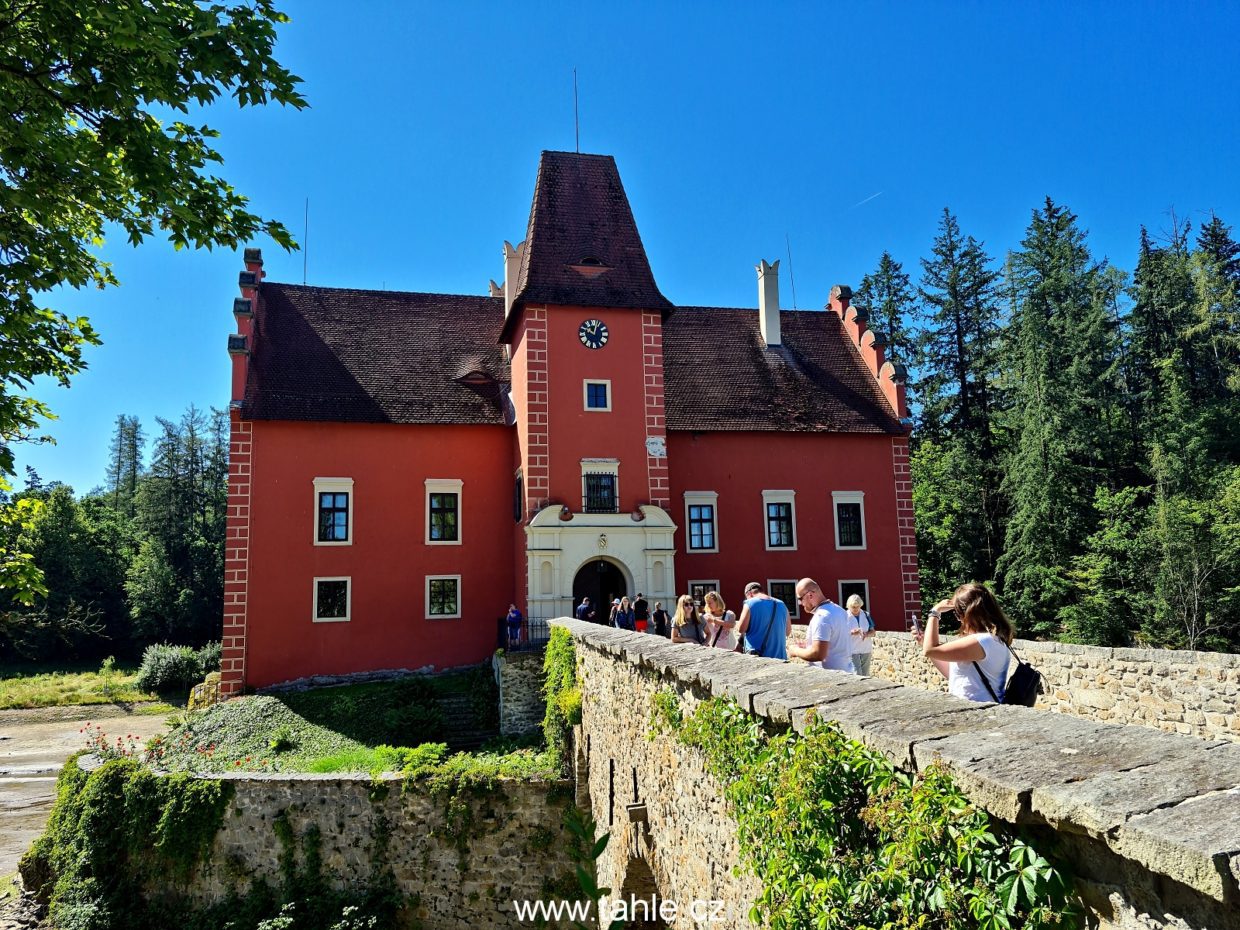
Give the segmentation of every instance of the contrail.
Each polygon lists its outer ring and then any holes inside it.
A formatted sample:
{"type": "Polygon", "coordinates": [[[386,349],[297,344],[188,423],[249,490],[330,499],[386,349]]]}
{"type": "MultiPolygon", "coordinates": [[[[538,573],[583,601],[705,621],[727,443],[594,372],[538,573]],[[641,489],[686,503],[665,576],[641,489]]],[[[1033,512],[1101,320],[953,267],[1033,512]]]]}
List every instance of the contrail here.
{"type": "Polygon", "coordinates": [[[873,194],[859,202],[853,205],[850,209],[854,209],[871,201],[882,195],[884,192],[880,191],[873,194]]]}

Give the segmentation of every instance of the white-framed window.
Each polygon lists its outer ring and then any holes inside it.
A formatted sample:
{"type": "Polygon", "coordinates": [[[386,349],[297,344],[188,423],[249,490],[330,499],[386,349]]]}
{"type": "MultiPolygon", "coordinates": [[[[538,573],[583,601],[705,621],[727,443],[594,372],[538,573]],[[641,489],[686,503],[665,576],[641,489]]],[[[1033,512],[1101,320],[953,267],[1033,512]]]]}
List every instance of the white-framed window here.
{"type": "Polygon", "coordinates": [[[796,550],[795,490],[763,490],[763,504],[765,544],[766,550],[796,550]]]}
{"type": "Polygon", "coordinates": [[[323,477],[313,479],[315,520],[312,540],[316,546],[347,546],[353,543],[353,489],[354,481],[350,478],[333,478],[323,477]]]}
{"type": "Polygon", "coordinates": [[[863,609],[869,612],[870,608],[868,582],[866,579],[852,579],[848,580],[842,580],[838,582],[839,597],[838,604],[842,607],[846,607],[848,598],[854,594],[860,595],[863,602],[863,609]]]}
{"type": "Polygon", "coordinates": [[[581,460],[582,476],[582,512],[587,513],[619,513],[618,475],[619,460],[612,458],[587,458],[581,460]]]}
{"type": "Polygon", "coordinates": [[[688,592],[692,598],[695,605],[700,609],[704,606],[704,595],[711,590],[718,592],[720,587],[719,581],[717,580],[697,580],[688,582],[688,592]]]}
{"type": "Polygon", "coordinates": [[[583,385],[583,399],[584,409],[588,412],[611,412],[612,405],[611,380],[584,380],[583,385]]]}
{"type": "Polygon", "coordinates": [[[712,491],[686,491],[684,495],[686,536],[687,550],[693,552],[718,552],[717,493],[712,491]]]}
{"type": "Polygon", "coordinates": [[[425,613],[426,619],[456,619],[461,617],[461,575],[426,575],[425,601],[426,607],[425,613]]]}
{"type": "Polygon", "coordinates": [[[774,599],[783,601],[787,607],[791,618],[795,620],[800,618],[799,602],[796,596],[795,588],[797,582],[793,579],[767,579],[767,593],[774,599]]]}
{"type": "Polygon", "coordinates": [[[460,545],[462,540],[461,511],[463,480],[458,479],[425,479],[426,512],[425,541],[427,545],[460,545]]]}
{"type": "Polygon", "coordinates": [[[313,582],[313,605],[312,618],[313,622],[348,622],[351,617],[351,577],[314,577],[313,582]]]}
{"type": "Polygon", "coordinates": [[[864,512],[864,492],[856,491],[833,491],[832,495],[835,531],[836,549],[866,550],[866,538],[864,512]]]}

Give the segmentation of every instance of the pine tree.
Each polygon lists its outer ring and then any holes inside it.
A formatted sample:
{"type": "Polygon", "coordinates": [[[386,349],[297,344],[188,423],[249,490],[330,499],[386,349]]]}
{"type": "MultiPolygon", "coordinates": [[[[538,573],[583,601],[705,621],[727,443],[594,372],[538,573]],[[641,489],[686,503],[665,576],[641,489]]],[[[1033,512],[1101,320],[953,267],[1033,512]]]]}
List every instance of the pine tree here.
{"type": "Polygon", "coordinates": [[[930,577],[954,578],[958,581],[992,578],[1001,540],[1000,451],[996,419],[1004,403],[996,385],[1000,315],[997,287],[1000,275],[979,242],[961,234],[956,217],[945,208],[930,258],[923,259],[916,360],[919,426],[914,436],[918,451],[924,442],[933,444],[921,456],[914,493],[924,501],[937,500],[937,509],[955,512],[957,532],[937,545],[930,543],[935,530],[927,523],[929,516],[919,517],[919,540],[931,555],[921,568],[930,577]],[[929,454],[946,455],[948,460],[936,466],[924,459],[929,454]]]}
{"type": "Polygon", "coordinates": [[[899,262],[895,261],[889,252],[884,251],[874,272],[863,277],[855,295],[855,303],[867,309],[869,316],[869,325],[887,338],[888,356],[910,365],[913,361],[913,337],[910,326],[914,311],[916,298],[908,276],[899,262]]]}
{"type": "Polygon", "coordinates": [[[107,474],[107,488],[113,509],[127,517],[132,517],[134,512],[134,498],[142,471],[142,456],[145,440],[138,417],[118,415],[110,449],[110,456],[107,474]]]}
{"type": "Polygon", "coordinates": [[[1074,213],[1048,199],[1042,209],[1034,213],[1020,252],[1012,254],[1010,287],[1014,302],[1011,381],[1013,390],[1012,425],[1017,441],[1008,459],[1004,486],[1013,504],[998,574],[1009,608],[1041,634],[1055,632],[1057,614],[1069,597],[1068,565],[1093,531],[1097,519],[1092,507],[1096,488],[1114,479],[1106,466],[1115,445],[1116,414],[1106,406],[1116,396],[1117,358],[1113,306],[1115,277],[1092,259],[1074,213]]]}

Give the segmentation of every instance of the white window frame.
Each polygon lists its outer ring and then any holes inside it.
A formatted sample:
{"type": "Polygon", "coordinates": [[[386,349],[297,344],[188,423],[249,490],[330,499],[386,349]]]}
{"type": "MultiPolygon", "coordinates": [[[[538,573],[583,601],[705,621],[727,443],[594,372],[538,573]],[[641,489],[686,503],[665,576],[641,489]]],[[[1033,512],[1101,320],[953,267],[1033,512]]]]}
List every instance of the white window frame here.
{"type": "Polygon", "coordinates": [[[584,458],[580,460],[581,468],[581,512],[585,512],[587,496],[586,481],[586,475],[609,475],[613,477],[613,482],[616,505],[616,513],[620,513],[620,496],[618,472],[619,466],[619,459],[613,458],[584,458]]]}
{"type": "MultiPolygon", "coordinates": [[[[704,586],[703,597],[704,602],[704,594],[712,590],[720,592],[720,583],[718,579],[712,580],[707,580],[699,579],[697,580],[691,580],[687,582],[686,592],[692,596],[692,590],[695,585],[700,586],[704,586]]],[[[703,606],[702,604],[697,604],[699,608],[703,606]]]]}
{"type": "Polygon", "coordinates": [[[719,553],[719,536],[717,492],[709,491],[685,491],[684,496],[685,520],[685,553],[719,553]],[[690,514],[691,506],[711,505],[712,509],[712,536],[714,543],[713,547],[696,548],[692,546],[692,540],[690,514]]]}
{"type": "Polygon", "coordinates": [[[870,591],[868,579],[842,579],[838,581],[837,589],[838,599],[836,603],[842,607],[846,607],[845,598],[843,592],[844,585],[864,585],[864,591],[863,597],[864,603],[863,609],[869,614],[870,608],[870,591]]]}
{"type": "Polygon", "coordinates": [[[312,581],[312,622],[319,623],[330,623],[349,622],[351,618],[351,607],[352,589],[351,576],[331,576],[329,577],[314,577],[312,581]],[[323,582],[337,582],[346,581],[346,612],[344,617],[319,618],[318,613],[318,583],[323,582]]]}
{"type": "Polygon", "coordinates": [[[832,491],[832,518],[834,527],[835,543],[835,549],[845,551],[862,551],[867,549],[867,539],[864,498],[866,493],[860,491],[832,491]],[[861,536],[861,546],[845,546],[840,544],[840,532],[838,512],[838,504],[848,504],[857,503],[860,508],[861,536]]]}
{"type": "Polygon", "coordinates": [[[610,380],[596,379],[587,379],[583,381],[583,408],[585,412],[595,413],[608,412],[612,412],[612,384],[610,380]],[[605,407],[591,407],[589,404],[589,385],[603,385],[606,389],[606,396],[607,402],[605,407]]]}
{"type": "Polygon", "coordinates": [[[461,546],[463,539],[463,481],[459,479],[441,479],[427,478],[424,483],[425,487],[424,500],[425,511],[424,522],[424,541],[426,545],[437,546],[461,546]],[[431,538],[431,494],[454,493],[457,497],[457,538],[453,540],[436,540],[431,538]]]}
{"type": "Polygon", "coordinates": [[[445,620],[460,619],[462,615],[462,592],[461,574],[437,574],[425,576],[424,593],[424,614],[426,620],[445,620]],[[431,581],[454,580],[457,588],[456,607],[456,614],[434,614],[430,613],[431,600],[430,595],[431,581]]]}
{"type": "Polygon", "coordinates": [[[797,542],[797,526],[795,498],[796,494],[795,490],[765,490],[761,492],[763,497],[762,516],[762,528],[764,539],[764,544],[766,551],[781,552],[796,551],[798,547],[797,542]],[[775,503],[790,503],[792,538],[792,546],[772,546],[770,543],[768,505],[775,503]]]}
{"type": "Polygon", "coordinates": [[[315,477],[313,481],[314,492],[312,513],[313,517],[312,541],[315,546],[326,546],[330,547],[351,546],[354,540],[353,528],[355,507],[354,482],[353,478],[333,477],[315,477]],[[320,493],[344,493],[348,495],[347,539],[320,541],[319,534],[320,493]]]}
{"type": "Polygon", "coordinates": [[[799,620],[801,615],[800,608],[800,600],[795,598],[795,589],[798,579],[791,579],[775,578],[773,579],[767,579],[765,592],[775,600],[780,600],[773,595],[773,584],[789,584],[793,586],[794,600],[794,606],[789,608],[790,619],[799,620]]]}

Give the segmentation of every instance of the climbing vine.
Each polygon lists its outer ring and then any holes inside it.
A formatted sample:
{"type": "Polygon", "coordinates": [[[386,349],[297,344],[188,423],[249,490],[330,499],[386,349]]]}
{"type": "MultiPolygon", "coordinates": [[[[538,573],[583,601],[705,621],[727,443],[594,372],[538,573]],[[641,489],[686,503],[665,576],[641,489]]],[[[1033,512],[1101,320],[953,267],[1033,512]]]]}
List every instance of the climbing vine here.
{"type": "Polygon", "coordinates": [[[547,748],[556,754],[567,769],[567,760],[568,735],[572,726],[580,722],[582,697],[576,674],[576,654],[572,635],[565,629],[557,627],[552,629],[544,659],[545,680],[543,688],[546,708],[543,727],[547,748]]]}
{"type": "Polygon", "coordinates": [[[64,930],[92,930],[126,925],[142,927],[140,889],[148,887],[168,888],[170,881],[186,881],[218,831],[233,788],[225,782],[195,779],[183,773],[160,777],[134,760],[120,757],[106,762],[90,773],[82,770],[75,755],[64,767],[57,782],[57,798],[46,830],[20,862],[24,882],[48,908],[53,925],[64,930]]]}
{"type": "Polygon", "coordinates": [[[381,816],[376,827],[371,879],[360,891],[333,891],[322,873],[321,836],[313,825],[298,838],[285,812],[271,824],[280,845],[281,888],[273,889],[259,879],[248,881],[249,891],[214,906],[196,905],[184,894],[197,866],[204,861],[220,828],[234,787],[225,781],[196,778],[185,773],[158,775],[133,758],[114,758],[88,773],[74,756],[59,774],[56,800],[46,830],[19,863],[24,884],[47,908],[50,925],[60,930],[162,930],[172,926],[187,930],[227,927],[236,930],[272,930],[294,926],[299,930],[361,930],[389,926],[401,903],[388,862],[389,825],[381,816]]]}
{"type": "Polygon", "coordinates": [[[764,890],[751,909],[751,919],[772,929],[882,927],[939,930],[1064,930],[1080,926],[1083,911],[1066,876],[1024,839],[1005,830],[969,803],[946,771],[936,765],[914,777],[895,768],[884,756],[846,737],[832,723],[814,722],[803,735],[792,732],[772,736],[734,701],[716,698],[704,703],[682,721],[674,693],[651,702],[650,727],[655,732],[674,732],[680,742],[703,752],[708,770],[725,785],[725,796],[737,823],[742,866],[758,878],[764,890]]]}

